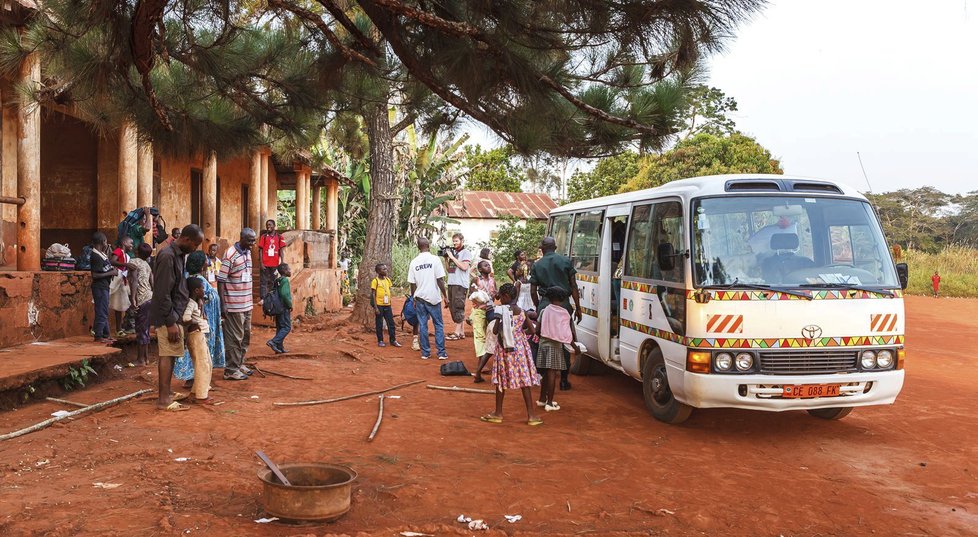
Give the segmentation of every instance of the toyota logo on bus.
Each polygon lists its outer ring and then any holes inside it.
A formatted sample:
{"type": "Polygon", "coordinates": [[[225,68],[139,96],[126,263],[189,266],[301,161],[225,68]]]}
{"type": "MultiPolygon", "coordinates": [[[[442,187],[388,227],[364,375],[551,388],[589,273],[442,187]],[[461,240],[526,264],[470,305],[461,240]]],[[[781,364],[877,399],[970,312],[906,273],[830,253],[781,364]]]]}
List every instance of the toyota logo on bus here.
{"type": "Polygon", "coordinates": [[[822,330],[819,326],[815,325],[808,325],[802,328],[801,332],[804,337],[808,339],[816,339],[822,336],[822,330]]]}

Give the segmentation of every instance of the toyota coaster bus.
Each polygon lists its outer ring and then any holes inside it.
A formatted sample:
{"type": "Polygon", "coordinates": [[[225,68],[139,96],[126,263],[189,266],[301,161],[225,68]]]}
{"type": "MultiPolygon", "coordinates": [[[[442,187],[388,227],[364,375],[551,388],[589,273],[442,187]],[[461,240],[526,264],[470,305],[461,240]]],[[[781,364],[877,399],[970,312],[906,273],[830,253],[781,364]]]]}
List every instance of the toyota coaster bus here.
{"type": "Polygon", "coordinates": [[[596,360],[641,381],[646,406],[657,419],[669,423],[682,423],[694,408],[737,408],[776,411],[803,409],[822,419],[841,419],[856,406],[892,404],[903,386],[906,265],[893,263],[873,207],[855,189],[833,182],[778,175],[725,175],[678,180],[656,188],[568,204],[551,211],[548,229],[557,242],[557,252],[570,257],[576,270],[583,315],[576,332],[588,352],[573,364],[572,372],[585,375],[596,360]]]}

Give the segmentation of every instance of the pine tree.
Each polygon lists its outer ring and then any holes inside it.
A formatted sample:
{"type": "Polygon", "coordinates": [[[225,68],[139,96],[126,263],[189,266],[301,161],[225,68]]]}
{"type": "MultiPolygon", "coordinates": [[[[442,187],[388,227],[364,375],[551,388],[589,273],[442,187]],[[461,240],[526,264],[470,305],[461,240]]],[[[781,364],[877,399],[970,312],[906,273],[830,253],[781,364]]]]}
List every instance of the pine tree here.
{"type": "MultiPolygon", "coordinates": [[[[627,147],[659,150],[681,126],[678,117],[693,68],[704,53],[716,51],[738,23],[760,7],[764,0],[681,0],[676,2],[565,0],[476,0],[449,2],[410,0],[267,0],[267,5],[201,0],[50,0],[22,35],[8,30],[0,39],[0,69],[9,69],[31,50],[42,50],[48,62],[46,94],[34,97],[68,100],[107,126],[124,117],[132,120],[159,145],[173,151],[215,149],[222,153],[245,149],[272,136],[281,146],[296,148],[318,140],[326,110],[354,110],[362,115],[369,140],[372,187],[364,263],[368,266],[389,258],[398,199],[392,168],[392,137],[403,125],[391,125],[387,106],[395,102],[405,115],[398,123],[418,122],[423,131],[455,120],[462,114],[484,124],[521,153],[544,151],[556,156],[591,157],[615,154],[627,147]]],[[[357,319],[368,320],[369,305],[363,294],[356,310],[357,319]]]]}

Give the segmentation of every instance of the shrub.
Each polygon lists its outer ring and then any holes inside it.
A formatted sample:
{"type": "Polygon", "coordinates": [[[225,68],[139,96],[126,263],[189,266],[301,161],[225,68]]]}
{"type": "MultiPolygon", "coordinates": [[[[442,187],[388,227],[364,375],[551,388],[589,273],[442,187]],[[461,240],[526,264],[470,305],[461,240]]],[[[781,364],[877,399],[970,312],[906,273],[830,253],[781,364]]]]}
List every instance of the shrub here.
{"type": "Polygon", "coordinates": [[[492,252],[494,270],[498,280],[509,281],[506,277],[506,270],[513,264],[515,252],[519,250],[525,251],[531,259],[535,257],[546,231],[546,223],[534,221],[524,223],[524,222],[515,218],[509,218],[498,229],[497,233],[490,241],[488,245],[492,252]]]}
{"type": "Polygon", "coordinates": [[[978,297],[978,250],[961,246],[948,246],[937,253],[929,253],[917,250],[904,250],[904,261],[908,264],[910,278],[908,292],[912,294],[928,295],[932,293],[931,278],[936,269],[941,275],[941,295],[959,297],[978,297]]]}

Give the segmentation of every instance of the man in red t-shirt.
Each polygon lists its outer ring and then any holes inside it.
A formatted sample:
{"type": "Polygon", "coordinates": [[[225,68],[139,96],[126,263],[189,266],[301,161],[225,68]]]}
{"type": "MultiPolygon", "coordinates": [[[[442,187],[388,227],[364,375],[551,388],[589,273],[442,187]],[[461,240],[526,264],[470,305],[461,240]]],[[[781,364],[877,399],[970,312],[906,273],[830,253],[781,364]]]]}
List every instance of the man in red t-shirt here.
{"type": "Polygon", "coordinates": [[[939,297],[939,291],[941,279],[939,274],[936,270],[931,279],[932,281],[933,291],[934,297],[939,297]]]}
{"type": "Polygon", "coordinates": [[[277,268],[284,260],[283,252],[284,248],[293,242],[293,240],[285,241],[282,236],[277,230],[275,220],[266,220],[265,229],[257,243],[261,253],[260,290],[260,302],[270,289],[275,280],[277,268]]]}

